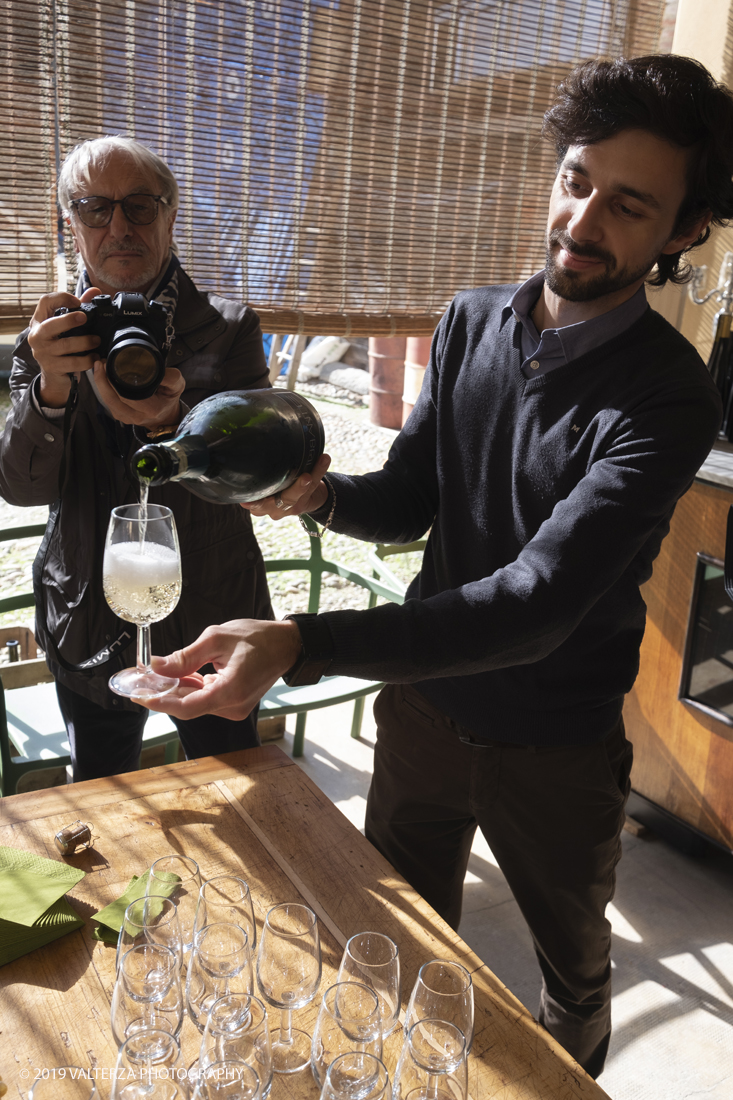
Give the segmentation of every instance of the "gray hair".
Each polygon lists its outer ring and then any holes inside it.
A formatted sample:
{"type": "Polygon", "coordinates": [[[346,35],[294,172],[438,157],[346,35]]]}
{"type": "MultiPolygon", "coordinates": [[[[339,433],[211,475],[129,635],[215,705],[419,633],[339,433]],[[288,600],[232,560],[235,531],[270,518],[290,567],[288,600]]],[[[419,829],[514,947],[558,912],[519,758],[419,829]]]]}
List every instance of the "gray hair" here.
{"type": "Polygon", "coordinates": [[[157,180],[161,195],[168,203],[172,211],[178,209],[179,199],[178,185],[169,167],[160,157],[144,144],[134,139],[118,135],[108,135],[79,143],[73,148],[64,161],[60,171],[58,183],[58,202],[65,216],[70,216],[70,203],[74,193],[89,187],[92,173],[103,170],[114,152],[123,152],[134,162],[135,166],[142,174],[152,176],[157,180]]]}

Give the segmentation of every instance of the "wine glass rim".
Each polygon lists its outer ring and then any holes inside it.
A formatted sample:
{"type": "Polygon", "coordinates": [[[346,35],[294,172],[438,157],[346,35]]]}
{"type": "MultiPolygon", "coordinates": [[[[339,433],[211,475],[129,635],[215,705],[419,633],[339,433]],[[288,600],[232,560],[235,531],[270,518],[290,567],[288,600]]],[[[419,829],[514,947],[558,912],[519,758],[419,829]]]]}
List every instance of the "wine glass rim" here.
{"type": "Polygon", "coordinates": [[[426,961],[420,968],[418,975],[418,981],[422,981],[425,986],[432,992],[444,997],[458,996],[462,996],[472,987],[472,978],[470,972],[461,964],[454,960],[436,959],[426,961]],[[426,981],[424,974],[428,967],[436,965],[436,964],[459,971],[465,979],[465,984],[463,989],[454,992],[437,990],[426,981]]]}
{"type": "Polygon", "coordinates": [[[146,941],[145,943],[137,944],[133,945],[127,950],[122,958],[120,965],[127,975],[125,964],[126,960],[132,956],[146,952],[152,955],[160,954],[164,957],[168,956],[177,965],[177,956],[175,951],[166,945],[155,942],[146,941]]]}
{"type": "Polygon", "coordinates": [[[359,1059],[361,1063],[371,1064],[378,1078],[370,1091],[372,1093],[381,1094],[383,1090],[387,1089],[389,1084],[389,1073],[382,1059],[368,1051],[345,1051],[333,1059],[327,1068],[326,1072],[324,1088],[328,1085],[335,1091],[337,1087],[333,1082],[332,1070],[334,1066],[339,1069],[348,1064],[354,1059],[359,1059]]]}
{"type": "MultiPolygon", "coordinates": [[[[461,1041],[461,1051],[451,1056],[451,1063],[457,1065],[466,1054],[467,1045],[465,1033],[454,1023],[435,1017],[430,1017],[415,1021],[409,1028],[407,1035],[407,1043],[413,1055],[420,1065],[424,1065],[419,1058],[418,1053],[415,1049],[413,1034],[417,1035],[417,1029],[430,1024],[438,1025],[445,1031],[455,1033],[455,1038],[461,1041]]],[[[431,1066],[422,1066],[428,1070],[431,1066]]]]}
{"type": "MultiPolygon", "coordinates": [[[[338,991],[347,986],[364,991],[373,999],[374,1003],[372,1011],[369,1015],[373,1014],[374,1012],[381,1013],[379,997],[375,990],[363,983],[351,980],[337,982],[328,987],[325,991],[322,998],[322,1003],[329,1012],[333,1015],[335,1014],[335,1005],[333,1009],[327,1000],[332,993],[334,997],[338,996],[338,991]]],[[[363,1015],[348,1017],[351,1019],[364,1019],[363,1015]]],[[[339,1016],[343,1017],[343,1013],[338,1013],[339,1016]]]]}
{"type": "Polygon", "coordinates": [[[153,522],[173,518],[172,510],[167,506],[155,503],[150,503],[145,506],[147,512],[144,516],[140,514],[143,507],[140,503],[133,503],[117,506],[111,509],[111,514],[114,518],[128,522],[153,522]]]}
{"type": "MultiPolygon", "coordinates": [[[[159,1042],[161,1037],[165,1036],[170,1042],[167,1046],[171,1046],[180,1053],[180,1044],[178,1039],[167,1030],[160,1028],[142,1028],[135,1031],[125,1039],[120,1048],[120,1055],[124,1050],[126,1054],[129,1045],[142,1039],[156,1037],[159,1042]]],[[[161,1060],[166,1054],[161,1054],[157,1060],[161,1060]]],[[[154,1057],[151,1061],[156,1061],[154,1057]]]]}
{"type": "Polygon", "coordinates": [[[370,1061],[379,1064],[386,1073],[388,1072],[382,1059],[370,1052],[350,1050],[336,1056],[329,1065],[327,1072],[328,1073],[333,1065],[340,1063],[353,1058],[357,1058],[370,1061]]]}
{"type": "MultiPolygon", "coordinates": [[[[161,864],[165,861],[180,861],[190,868],[194,868],[187,878],[193,878],[200,874],[200,869],[198,863],[191,857],[179,854],[173,854],[164,856],[158,857],[150,864],[148,883],[151,876],[155,877],[155,869],[157,865],[161,864]]],[[[183,882],[187,880],[179,876],[183,882]]]]}
{"type": "Polygon", "coordinates": [[[88,1095],[88,1100],[95,1100],[98,1096],[98,1092],[96,1088],[96,1083],[91,1074],[94,1068],[91,1066],[85,1067],[77,1065],[68,1064],[60,1066],[53,1067],[53,1077],[46,1078],[40,1077],[34,1081],[28,1094],[29,1100],[32,1100],[33,1096],[37,1095],[37,1085],[43,1085],[47,1080],[56,1080],[56,1075],[61,1071],[71,1070],[78,1071],[78,1075],[72,1079],[86,1081],[91,1085],[92,1090],[88,1095]]]}
{"type": "Polygon", "coordinates": [[[265,923],[272,933],[282,938],[293,939],[298,939],[305,935],[309,935],[317,926],[317,917],[314,911],[304,904],[295,902],[281,902],[270,908],[266,914],[265,919],[265,923]],[[306,927],[299,931],[288,931],[282,930],[273,925],[271,917],[279,911],[297,909],[308,915],[308,922],[306,927]]]}
{"type": "Polygon", "coordinates": [[[142,906],[144,911],[147,904],[151,901],[161,902],[166,903],[163,908],[167,908],[172,905],[172,911],[168,914],[166,920],[162,923],[169,923],[177,914],[177,904],[173,899],[168,896],[160,894],[147,894],[142,897],[131,901],[125,910],[123,921],[123,925],[128,922],[143,927],[147,927],[132,918],[136,907],[142,906]]]}
{"type": "Polygon", "coordinates": [[[399,947],[395,941],[390,937],[385,934],[371,930],[368,930],[355,934],[348,939],[345,950],[349,957],[360,964],[375,967],[390,965],[399,955],[399,947]],[[356,941],[366,936],[373,937],[389,945],[392,949],[391,957],[381,962],[371,962],[365,959],[357,959],[352,950],[352,944],[356,941]]]}
{"type": "Polygon", "coordinates": [[[251,993],[230,992],[218,997],[211,1006],[205,1028],[205,1034],[211,1037],[213,1032],[215,1036],[222,1034],[232,1037],[253,1030],[251,1021],[254,1014],[255,1018],[254,1030],[262,1028],[263,1023],[267,1025],[267,1011],[263,1002],[255,995],[251,993]],[[235,1005],[246,1009],[249,1015],[248,1021],[232,1031],[220,1032],[220,1026],[217,1022],[218,1014],[235,1005]],[[253,1014],[252,1010],[253,1005],[257,1011],[253,1014]]]}
{"type": "Polygon", "coordinates": [[[217,921],[204,925],[196,931],[194,948],[199,947],[204,938],[214,929],[226,928],[231,930],[235,929],[240,932],[243,938],[243,943],[239,946],[232,947],[226,954],[232,954],[244,949],[249,951],[250,947],[249,936],[246,930],[234,922],[217,921]]]}
{"type": "Polygon", "coordinates": [[[204,897],[205,891],[207,886],[218,883],[222,880],[237,881],[244,889],[244,896],[247,897],[251,895],[251,891],[246,880],[237,875],[223,874],[212,877],[201,884],[199,891],[200,896],[204,897]]]}
{"type": "Polygon", "coordinates": [[[232,1059],[223,1059],[210,1063],[198,1072],[205,1077],[210,1077],[219,1076],[224,1072],[229,1073],[231,1067],[236,1067],[237,1072],[236,1075],[240,1077],[251,1075],[254,1079],[255,1095],[259,1094],[260,1084],[260,1079],[258,1074],[254,1068],[248,1063],[232,1059]]]}

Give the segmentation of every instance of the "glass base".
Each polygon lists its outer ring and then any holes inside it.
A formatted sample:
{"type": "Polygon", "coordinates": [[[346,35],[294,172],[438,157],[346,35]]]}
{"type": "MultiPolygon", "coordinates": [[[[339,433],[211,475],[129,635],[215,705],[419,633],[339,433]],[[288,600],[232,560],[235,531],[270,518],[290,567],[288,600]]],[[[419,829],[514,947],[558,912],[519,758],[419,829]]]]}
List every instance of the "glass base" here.
{"type": "Polygon", "coordinates": [[[291,1029],[291,1042],[286,1044],[280,1041],[281,1029],[271,1031],[273,1068],[274,1072],[286,1074],[297,1072],[303,1069],[310,1064],[311,1050],[311,1037],[305,1032],[295,1029],[291,1029]]]}
{"type": "MultiPolygon", "coordinates": [[[[193,1090],[198,1083],[200,1072],[200,1058],[198,1058],[188,1067],[188,1079],[189,1087],[193,1090]]],[[[258,1100],[266,1100],[270,1093],[272,1085],[272,1074],[271,1072],[269,1081],[265,1083],[260,1077],[260,1090],[258,1094],[258,1100]]],[[[261,1068],[254,1064],[252,1067],[259,1074],[261,1068]]],[[[235,1061],[240,1060],[232,1055],[228,1055],[235,1061]]]]}
{"type": "Polygon", "coordinates": [[[123,697],[155,698],[167,694],[179,685],[178,678],[165,677],[152,672],[141,671],[134,667],[123,670],[113,675],[109,680],[108,684],[111,691],[123,697]]]}

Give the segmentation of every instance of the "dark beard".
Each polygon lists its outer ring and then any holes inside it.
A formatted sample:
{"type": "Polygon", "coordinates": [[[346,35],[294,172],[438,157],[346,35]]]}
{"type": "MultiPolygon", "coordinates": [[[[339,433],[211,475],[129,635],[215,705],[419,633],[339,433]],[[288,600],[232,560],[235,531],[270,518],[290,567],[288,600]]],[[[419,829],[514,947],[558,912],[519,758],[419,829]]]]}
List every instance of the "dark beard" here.
{"type": "Polygon", "coordinates": [[[637,269],[627,267],[617,270],[616,261],[612,254],[591,245],[582,246],[576,243],[563,230],[552,230],[548,237],[546,253],[545,281],[548,288],[566,301],[579,302],[592,301],[625,289],[645,276],[656,263],[656,256],[637,269]],[[606,271],[584,281],[580,272],[566,271],[557,262],[553,245],[559,245],[579,257],[601,260],[606,266],[606,271]]]}

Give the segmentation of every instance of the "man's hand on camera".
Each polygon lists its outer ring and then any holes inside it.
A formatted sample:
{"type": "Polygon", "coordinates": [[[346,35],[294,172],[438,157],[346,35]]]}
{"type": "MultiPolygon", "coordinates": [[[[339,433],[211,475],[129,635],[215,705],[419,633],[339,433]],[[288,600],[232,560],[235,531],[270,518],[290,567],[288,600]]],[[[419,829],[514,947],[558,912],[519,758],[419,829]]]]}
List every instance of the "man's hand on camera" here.
{"type": "Polygon", "coordinates": [[[280,494],[276,494],[259,501],[242,503],[241,506],[257,516],[266,515],[276,521],[291,516],[315,511],[324,506],[328,498],[328,488],[322,478],[329,468],[331,461],[330,455],[323,454],[316,463],[312,472],[301,475],[295,482],[280,494]]]}
{"type": "Polygon", "coordinates": [[[94,380],[100,397],[112,416],[120,422],[149,429],[177,425],[181,419],[180,406],[180,399],[185,387],[185,381],[180,371],[174,368],[166,368],[162,383],[151,397],[143,400],[128,400],[121,397],[109,381],[103,363],[98,361],[94,363],[94,380]]]}
{"type": "Polygon", "coordinates": [[[61,334],[85,323],[86,315],[77,309],[80,303],[89,301],[101,292],[96,288],[89,288],[79,299],[69,293],[61,292],[42,296],[32,317],[28,337],[28,343],[41,369],[40,394],[40,405],[50,408],[61,408],[66,405],[71,385],[71,375],[90,369],[94,361],[93,352],[100,344],[99,336],[89,335],[59,339],[61,334]],[[54,318],[54,311],[62,307],[76,311],[54,318]]]}

